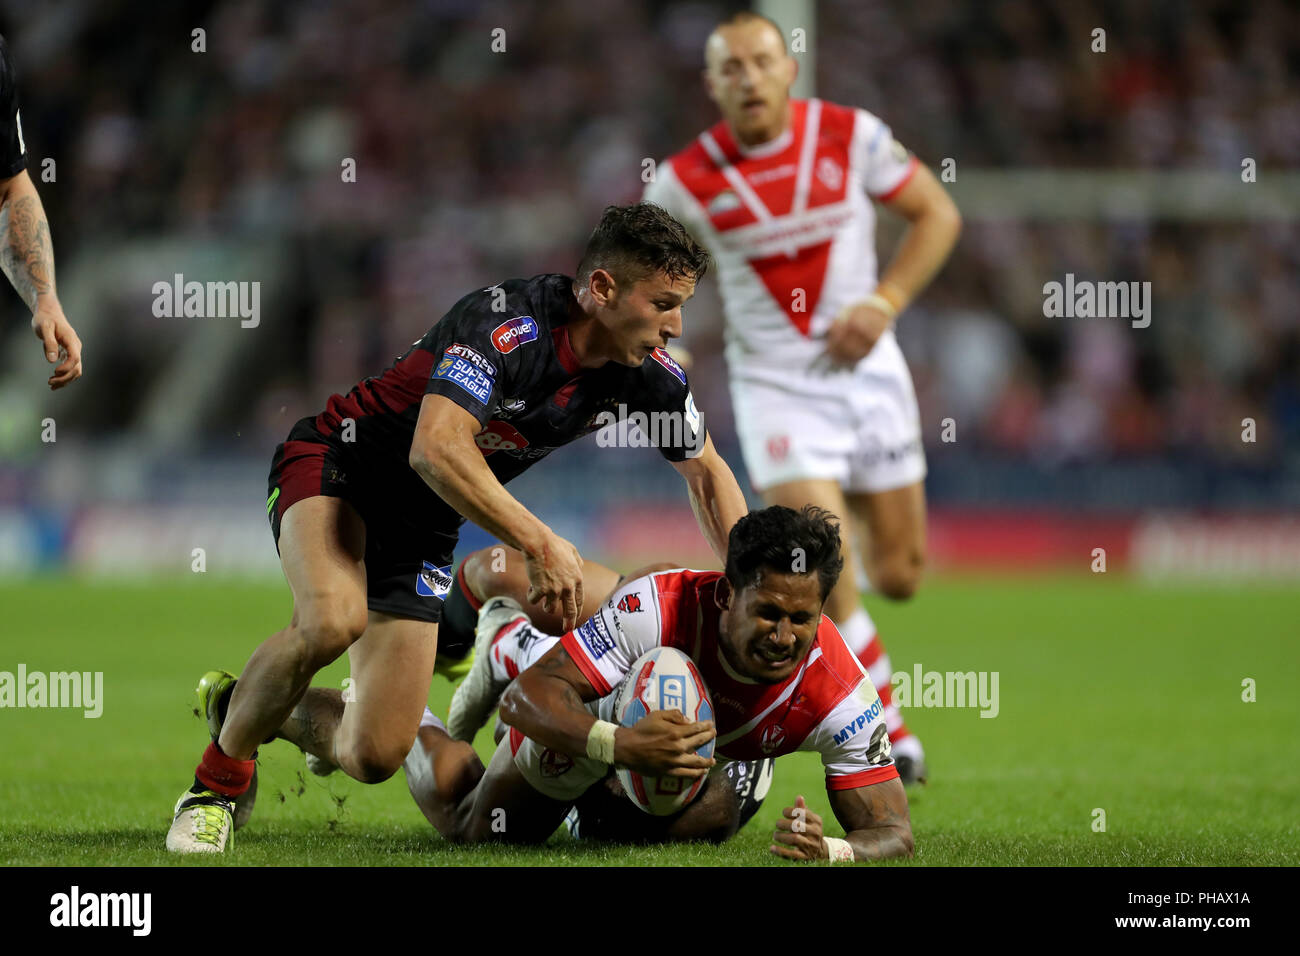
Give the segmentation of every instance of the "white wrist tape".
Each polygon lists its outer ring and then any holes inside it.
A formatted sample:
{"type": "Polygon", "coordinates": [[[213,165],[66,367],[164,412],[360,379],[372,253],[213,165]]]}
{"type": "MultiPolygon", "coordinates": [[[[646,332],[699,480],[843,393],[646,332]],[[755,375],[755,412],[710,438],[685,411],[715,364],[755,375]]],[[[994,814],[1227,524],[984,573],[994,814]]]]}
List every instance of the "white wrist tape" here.
{"type": "Polygon", "coordinates": [[[608,721],[598,720],[593,724],[588,736],[586,750],[587,756],[607,764],[613,764],[615,751],[615,732],[618,725],[608,721]]]}
{"type": "Polygon", "coordinates": [[[886,298],[878,293],[873,293],[864,300],[864,304],[877,309],[891,319],[895,317],[898,310],[896,306],[886,298]]]}
{"type": "Polygon", "coordinates": [[[853,862],[856,858],[852,847],[846,840],[824,836],[823,841],[826,847],[828,856],[831,862],[853,862]]]}

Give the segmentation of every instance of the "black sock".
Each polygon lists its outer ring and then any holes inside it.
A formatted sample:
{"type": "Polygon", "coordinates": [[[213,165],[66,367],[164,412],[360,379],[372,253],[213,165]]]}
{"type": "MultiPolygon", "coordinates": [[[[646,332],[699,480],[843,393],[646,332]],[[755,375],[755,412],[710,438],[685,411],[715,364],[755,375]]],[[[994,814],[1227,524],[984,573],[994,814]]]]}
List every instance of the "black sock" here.
{"type": "Polygon", "coordinates": [[[462,584],[462,577],[459,566],[452,577],[452,585],[442,607],[438,633],[438,656],[449,660],[460,660],[468,655],[474,644],[478,613],[462,584]]]}

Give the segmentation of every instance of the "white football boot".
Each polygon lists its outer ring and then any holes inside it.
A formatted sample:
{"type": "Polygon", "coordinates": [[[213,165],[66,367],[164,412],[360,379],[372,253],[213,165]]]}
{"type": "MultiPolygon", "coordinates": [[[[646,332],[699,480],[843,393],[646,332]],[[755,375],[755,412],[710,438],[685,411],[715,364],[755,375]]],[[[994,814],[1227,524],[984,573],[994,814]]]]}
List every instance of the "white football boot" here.
{"type": "Polygon", "coordinates": [[[173,822],[165,839],[168,851],[180,853],[221,853],[233,844],[234,822],[233,818],[234,804],[229,798],[209,790],[198,792],[187,790],[179,798],[175,807],[173,822]]]}

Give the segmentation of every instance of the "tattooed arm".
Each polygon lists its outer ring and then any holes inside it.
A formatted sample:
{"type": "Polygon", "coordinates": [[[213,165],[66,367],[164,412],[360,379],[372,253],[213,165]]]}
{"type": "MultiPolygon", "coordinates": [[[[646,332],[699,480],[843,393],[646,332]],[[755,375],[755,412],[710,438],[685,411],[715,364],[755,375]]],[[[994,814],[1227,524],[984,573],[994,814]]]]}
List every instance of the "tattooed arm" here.
{"type": "Polygon", "coordinates": [[[34,333],[44,344],[47,362],[60,362],[47,382],[52,389],[59,389],[82,375],[81,342],[64,315],[56,294],[53,249],[47,220],[40,198],[26,170],[0,183],[0,268],[33,313],[32,326],[34,333]]]}

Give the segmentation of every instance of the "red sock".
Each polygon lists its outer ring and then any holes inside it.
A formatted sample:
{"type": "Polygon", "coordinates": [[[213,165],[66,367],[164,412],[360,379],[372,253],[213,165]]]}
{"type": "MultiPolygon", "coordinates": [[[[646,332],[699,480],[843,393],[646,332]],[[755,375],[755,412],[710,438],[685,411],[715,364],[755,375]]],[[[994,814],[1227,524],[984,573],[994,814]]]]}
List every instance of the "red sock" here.
{"type": "Polygon", "coordinates": [[[195,777],[205,787],[229,797],[236,797],[241,795],[248,789],[255,766],[256,760],[236,760],[223,753],[214,741],[207,748],[200,763],[196,768],[195,777]]]}
{"type": "Polygon", "coordinates": [[[479,601],[474,595],[469,587],[465,577],[465,563],[463,560],[457,571],[457,582],[467,602],[474,611],[480,610],[483,602],[479,601]]]}

